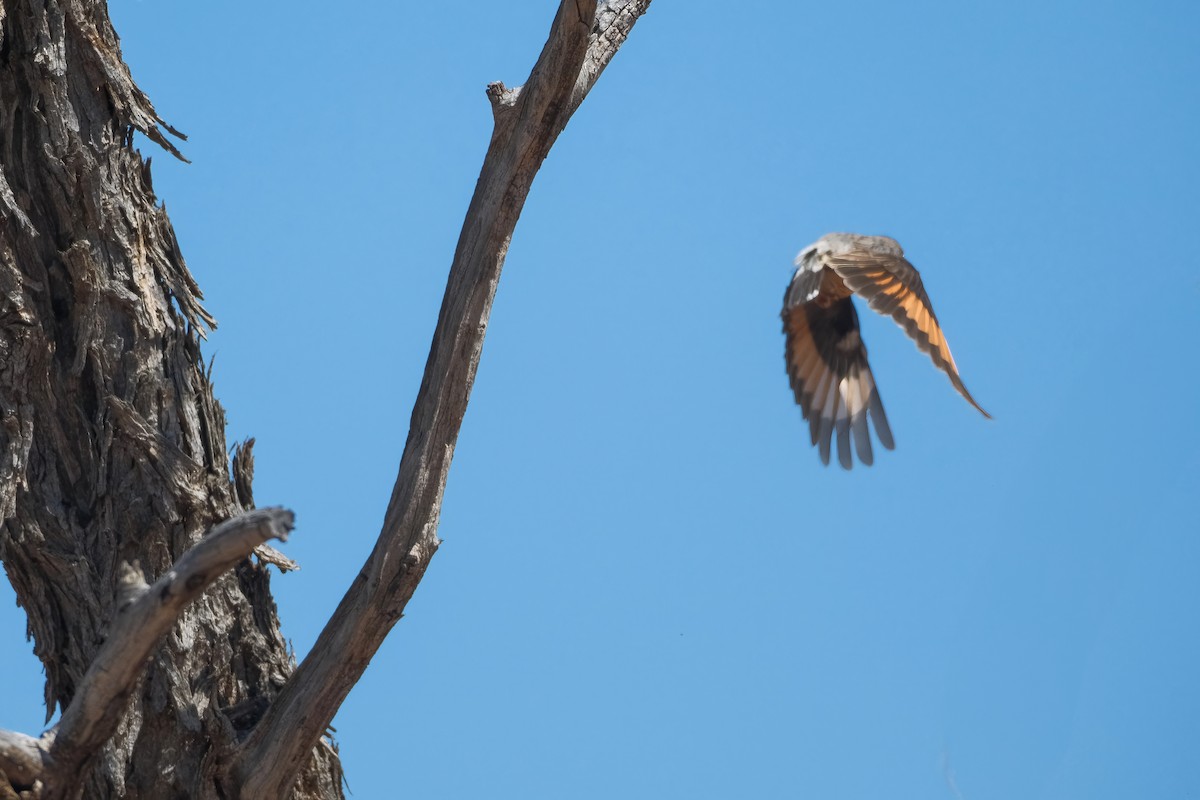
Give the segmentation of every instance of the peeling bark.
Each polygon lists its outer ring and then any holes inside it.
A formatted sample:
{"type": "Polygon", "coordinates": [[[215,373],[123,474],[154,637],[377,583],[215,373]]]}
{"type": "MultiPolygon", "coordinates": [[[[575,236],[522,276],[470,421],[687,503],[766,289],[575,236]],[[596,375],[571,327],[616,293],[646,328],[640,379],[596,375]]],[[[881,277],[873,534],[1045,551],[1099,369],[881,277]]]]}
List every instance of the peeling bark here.
{"type": "Polygon", "coordinates": [[[476,372],[493,299],[511,236],[534,178],[551,147],[651,0],[562,0],[545,47],[524,87],[488,86],[496,126],[460,237],[397,479],[377,545],[304,663],[295,671],[281,636],[265,565],[296,566],[256,539],[257,566],[246,558],[216,580],[211,567],[197,570],[213,587],[188,606],[166,600],[195,597],[201,585],[179,590],[170,571],[196,567],[202,532],[252,506],[253,439],[234,451],[231,475],[225,456],[224,417],[200,358],[200,339],[214,325],[151,186],[149,166],[129,145],[135,130],[182,158],[166,134],[180,135],[161,120],[126,70],[102,0],[0,0],[0,557],[28,615],[36,653],[46,667],[48,720],[56,704],[65,709],[61,729],[40,739],[0,731],[0,796],[25,792],[41,798],[71,796],[76,772],[86,797],[341,798],[341,775],[335,747],[323,737],[329,722],[410,600],[439,543],[436,534],[444,485],[476,372]],[[126,635],[135,616],[157,635],[170,625],[166,611],[180,616],[137,684],[135,668],[151,650],[144,635],[125,662],[103,643],[126,635]],[[156,584],[151,597],[130,563],[138,563],[156,584]]]}
{"type": "MultiPolygon", "coordinates": [[[[179,249],[170,221],[154,195],[148,163],[130,145],[134,130],[179,156],[167,134],[178,134],[162,121],[126,69],[104,3],[87,0],[5,0],[0,7],[0,521],[0,558],[28,617],[35,653],[45,667],[47,716],[71,703],[115,616],[121,562],[139,562],[151,581],[161,577],[207,528],[241,511],[227,467],[224,417],[200,358],[200,338],[213,324],[179,249]]],[[[265,568],[245,560],[188,609],[157,652],[113,737],[88,761],[84,793],[88,798],[205,796],[211,789],[214,756],[232,747],[256,720],[243,709],[266,706],[294,669],[279,628],[265,568]]],[[[295,797],[340,797],[340,769],[328,748],[320,748],[305,771],[295,797]]]]}
{"type": "Polygon", "coordinates": [[[250,511],[214,527],[151,587],[147,585],[137,565],[122,563],[117,596],[117,613],[105,642],[90,665],[59,724],[40,740],[7,731],[0,731],[0,770],[11,777],[11,787],[28,785],[36,789],[39,800],[66,800],[77,796],[84,774],[83,769],[120,726],[133,691],[142,675],[144,664],[186,608],[217,580],[270,538],[285,540],[293,526],[294,514],[282,508],[250,511]]]}

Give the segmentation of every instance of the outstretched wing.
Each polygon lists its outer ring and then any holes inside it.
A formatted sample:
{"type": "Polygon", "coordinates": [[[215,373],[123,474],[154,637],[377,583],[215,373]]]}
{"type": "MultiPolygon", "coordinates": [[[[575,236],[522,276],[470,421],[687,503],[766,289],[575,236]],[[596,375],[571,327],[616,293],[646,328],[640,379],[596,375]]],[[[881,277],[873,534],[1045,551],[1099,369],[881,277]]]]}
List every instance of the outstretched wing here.
{"type": "Polygon", "coordinates": [[[802,271],[795,280],[813,284],[811,288],[790,286],[782,316],[786,338],[786,365],[795,397],[809,423],[812,443],[818,446],[822,462],[829,465],[833,433],[837,434],[838,461],[845,470],[852,468],[851,441],[861,463],[873,464],[873,453],[868,431],[868,413],[881,444],[888,449],[894,448],[894,440],[867,359],[867,353],[860,336],[857,314],[848,296],[829,304],[815,300],[796,302],[799,298],[818,298],[821,275],[802,271]]]}
{"type": "Polygon", "coordinates": [[[973,398],[963,383],[941,327],[937,320],[918,272],[903,256],[862,250],[854,250],[844,253],[823,255],[824,264],[836,273],[850,290],[866,299],[870,308],[895,320],[915,342],[920,350],[929,354],[934,364],[946,374],[958,392],[987,418],[992,418],[973,398]]]}

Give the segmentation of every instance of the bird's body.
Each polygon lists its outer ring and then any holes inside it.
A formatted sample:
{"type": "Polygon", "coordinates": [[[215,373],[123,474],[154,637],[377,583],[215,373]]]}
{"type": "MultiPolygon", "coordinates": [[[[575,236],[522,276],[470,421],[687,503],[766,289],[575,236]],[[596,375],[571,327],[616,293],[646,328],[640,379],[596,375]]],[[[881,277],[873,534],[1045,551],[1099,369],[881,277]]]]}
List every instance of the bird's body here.
{"type": "Polygon", "coordinates": [[[880,442],[887,450],[894,447],[893,437],[867,359],[851,295],[861,295],[872,309],[893,318],[948,377],[962,396],[985,416],[990,416],[974,400],[962,382],[917,270],[906,260],[898,242],[888,237],[832,232],[800,251],[795,261],[797,269],[785,295],[782,315],[786,340],[785,358],[791,385],[824,463],[828,464],[835,435],[839,463],[848,470],[852,465],[851,445],[863,464],[873,464],[873,452],[868,430],[868,416],[880,442]]]}

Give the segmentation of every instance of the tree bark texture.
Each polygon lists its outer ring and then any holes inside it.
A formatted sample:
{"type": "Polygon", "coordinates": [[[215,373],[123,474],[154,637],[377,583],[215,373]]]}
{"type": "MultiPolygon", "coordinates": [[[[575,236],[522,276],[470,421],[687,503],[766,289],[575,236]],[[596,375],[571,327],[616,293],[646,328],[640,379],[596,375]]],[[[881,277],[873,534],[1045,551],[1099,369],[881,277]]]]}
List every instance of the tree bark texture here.
{"type": "MultiPolygon", "coordinates": [[[[36,654],[45,667],[47,716],[71,703],[115,616],[121,562],[139,562],[151,582],[160,576],[213,525],[238,513],[249,499],[248,475],[235,490],[226,455],[224,417],[201,359],[199,340],[213,323],[180,251],[165,211],[156,203],[148,163],[130,145],[135,130],[178,156],[165,125],[127,72],[103,0],[2,0],[0,15],[0,558],[28,617],[36,654]]],[[[292,672],[293,663],[280,632],[265,565],[244,560],[186,610],[153,657],[113,737],[87,761],[84,796],[143,798],[211,796],[215,763],[250,730],[292,672]]],[[[308,753],[293,797],[341,798],[340,766],[332,749],[324,741],[308,753]]]]}
{"type": "MultiPolygon", "coordinates": [[[[67,763],[84,765],[86,797],[340,798],[340,765],[323,732],[406,606],[439,544],[436,534],[443,491],[482,349],[490,310],[510,239],[535,176],[554,142],[651,0],[561,0],[546,44],[525,86],[488,86],[495,127],[456,251],[395,486],[376,547],[302,665],[295,670],[280,633],[264,564],[295,565],[258,539],[258,564],[245,559],[186,608],[157,651],[111,739],[94,753],[134,671],[126,662],[85,675],[90,665],[113,657],[101,644],[133,623],[115,615],[144,589],[126,564],[139,562],[151,581],[165,575],[211,526],[252,506],[252,440],[226,464],[223,415],[200,357],[200,338],[213,326],[150,183],[148,164],[129,145],[136,130],[178,156],[166,126],[127,73],[102,0],[0,0],[0,556],[29,618],[36,651],[47,671],[46,702],[65,709],[59,740],[0,732],[0,762],[11,772],[0,791],[67,763]]],[[[176,566],[202,563],[203,545],[176,566]]],[[[46,797],[70,794],[51,782],[46,797]]]]}

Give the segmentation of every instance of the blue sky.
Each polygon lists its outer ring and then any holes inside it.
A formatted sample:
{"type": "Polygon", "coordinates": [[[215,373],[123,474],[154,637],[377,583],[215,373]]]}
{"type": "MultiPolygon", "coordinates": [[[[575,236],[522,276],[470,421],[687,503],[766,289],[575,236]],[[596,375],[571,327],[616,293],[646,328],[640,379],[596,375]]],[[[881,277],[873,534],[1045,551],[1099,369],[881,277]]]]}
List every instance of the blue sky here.
{"type": "MultiPolygon", "coordinates": [[[[393,796],[456,797],[1170,798],[1199,795],[1200,701],[1197,368],[1200,280],[1194,248],[1200,178],[1200,7],[1186,2],[798,3],[657,0],[544,163],[512,243],[445,497],[440,549],[413,602],[334,723],[355,797],[393,796]],[[894,235],[920,270],[968,386],[995,421],[981,419],[890,321],[862,312],[864,335],[898,447],[851,473],[821,466],[786,384],[778,312],[796,250],[831,229],[894,235]]],[[[358,3],[352,15],[312,2],[170,4],[113,0],[111,9],[132,73],[170,123],[189,134],[184,166],[142,140],[186,256],[221,326],[208,343],[231,440],[257,436],[257,501],[296,509],[299,527],[285,549],[304,569],[274,582],[286,634],[303,656],[375,541],[393,480],[455,242],[491,129],[485,84],[522,82],[542,45],[556,3],[358,3]]],[[[0,596],[0,726],[37,731],[42,678],[7,585],[0,596]]]]}

